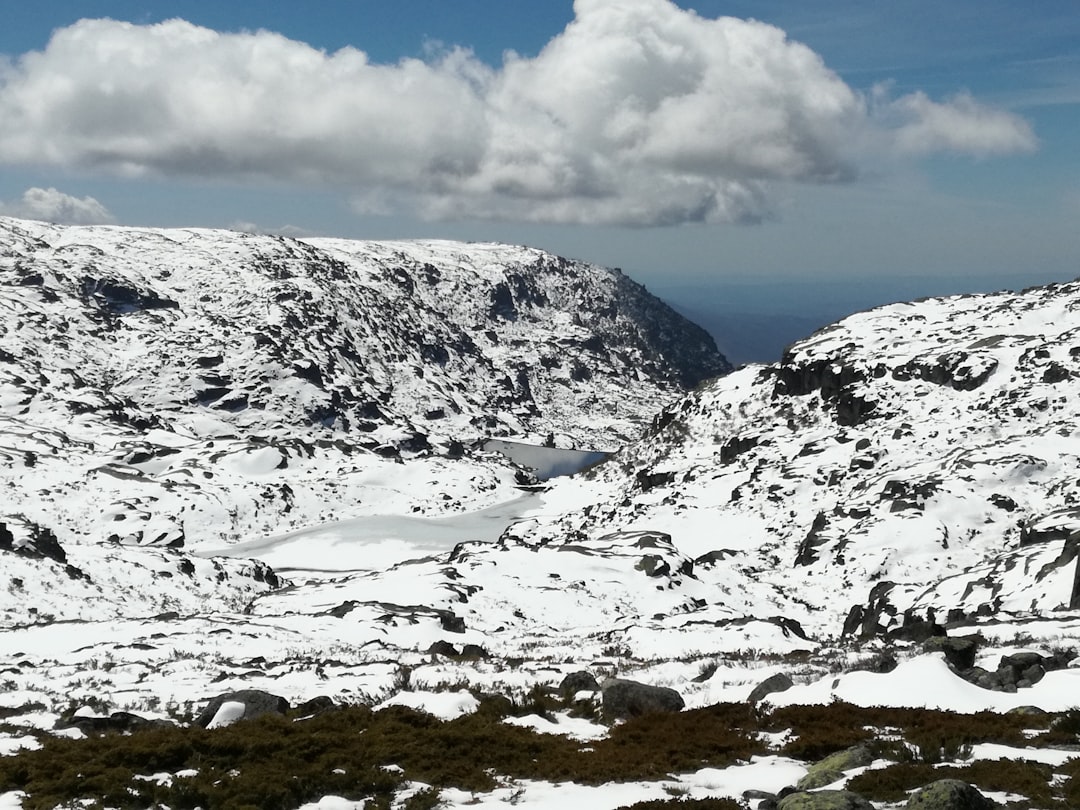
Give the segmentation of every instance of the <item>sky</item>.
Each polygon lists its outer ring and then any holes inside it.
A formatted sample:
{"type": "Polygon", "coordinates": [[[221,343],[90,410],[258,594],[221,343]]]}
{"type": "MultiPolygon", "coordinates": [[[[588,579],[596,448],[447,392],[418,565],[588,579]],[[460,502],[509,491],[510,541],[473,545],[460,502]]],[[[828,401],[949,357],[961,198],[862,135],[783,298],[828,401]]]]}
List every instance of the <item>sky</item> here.
{"type": "Polygon", "coordinates": [[[543,4],[492,0],[322,0],[318,4],[131,0],[51,0],[47,3],[5,3],[0,39],[0,213],[69,222],[223,227],[288,234],[372,238],[443,238],[528,244],[623,270],[704,323],[724,343],[752,334],[777,341],[865,305],[922,295],[995,289],[1072,279],[1080,273],[1080,18],[1075,0],[1021,4],[1006,0],[894,0],[888,3],[786,0],[546,0],[543,4]]]}

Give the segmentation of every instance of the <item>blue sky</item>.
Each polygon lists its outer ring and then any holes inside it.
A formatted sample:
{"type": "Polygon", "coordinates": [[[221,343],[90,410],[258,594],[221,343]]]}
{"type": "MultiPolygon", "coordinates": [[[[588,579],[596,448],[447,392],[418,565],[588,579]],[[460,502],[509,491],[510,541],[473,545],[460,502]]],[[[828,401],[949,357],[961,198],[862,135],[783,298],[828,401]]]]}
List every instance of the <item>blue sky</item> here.
{"type": "Polygon", "coordinates": [[[987,0],[865,2],[601,0],[531,3],[490,0],[404,0],[394,3],[324,0],[316,4],[56,0],[39,4],[6,3],[0,50],[0,212],[129,224],[241,227],[366,238],[438,237],[527,243],[615,267],[693,308],[825,312],[836,290],[863,289],[862,304],[897,297],[1071,279],[1080,273],[1080,15],[1073,0],[1024,4],[987,0]],[[755,23],[714,24],[723,15],[766,22],[788,35],[755,23]],[[81,18],[112,18],[135,26],[77,23],[81,18]]]}

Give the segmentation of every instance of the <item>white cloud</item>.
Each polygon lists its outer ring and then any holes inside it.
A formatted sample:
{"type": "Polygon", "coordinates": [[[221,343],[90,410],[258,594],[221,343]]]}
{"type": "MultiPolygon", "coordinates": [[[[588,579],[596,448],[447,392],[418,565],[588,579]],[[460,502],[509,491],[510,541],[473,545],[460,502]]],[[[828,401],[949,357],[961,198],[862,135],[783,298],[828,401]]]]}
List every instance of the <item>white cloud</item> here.
{"type": "Polygon", "coordinates": [[[20,201],[9,203],[0,202],[0,214],[9,216],[68,224],[103,224],[112,222],[113,218],[105,206],[92,197],[77,198],[52,188],[44,189],[35,187],[26,190],[20,201]]]}
{"type": "Polygon", "coordinates": [[[344,187],[359,211],[412,211],[432,218],[483,217],[549,222],[636,224],[755,220],[770,214],[769,185],[778,180],[818,183],[852,180],[869,144],[907,155],[942,150],[984,154],[1029,149],[1034,139],[1023,120],[962,97],[941,104],[918,94],[880,103],[864,99],[827,68],[815,53],[770,25],[730,18],[706,19],[663,0],[576,0],[574,20],[533,59],[510,55],[499,68],[489,68],[465,51],[437,49],[429,62],[407,59],[393,65],[373,65],[360,50],[348,48],[329,54],[267,31],[221,34],[177,19],[146,27],[108,20],[84,20],[56,32],[46,48],[0,67],[0,162],[80,166],[136,175],[194,176],[240,182],[262,179],[344,187]]]}
{"type": "Polygon", "coordinates": [[[934,101],[921,92],[912,93],[891,101],[883,88],[877,87],[874,93],[874,114],[892,138],[896,149],[903,154],[924,155],[936,152],[953,152],[984,156],[1034,151],[1038,140],[1025,120],[1006,111],[982,105],[966,93],[958,95],[943,103],[934,101]]]}
{"type": "Polygon", "coordinates": [[[302,238],[320,235],[305,228],[288,224],[277,227],[264,227],[249,221],[238,220],[228,225],[228,229],[254,235],[272,235],[295,238],[302,238]]]}

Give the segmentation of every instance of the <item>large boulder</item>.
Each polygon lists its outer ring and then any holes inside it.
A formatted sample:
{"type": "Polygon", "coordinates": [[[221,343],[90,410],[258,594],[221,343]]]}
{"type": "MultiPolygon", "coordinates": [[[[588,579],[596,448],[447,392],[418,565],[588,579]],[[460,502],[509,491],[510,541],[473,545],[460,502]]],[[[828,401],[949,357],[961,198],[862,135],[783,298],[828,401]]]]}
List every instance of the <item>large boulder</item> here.
{"type": "Polygon", "coordinates": [[[195,721],[196,725],[206,728],[214,728],[229,725],[240,720],[248,720],[268,714],[285,714],[290,708],[289,702],[282,697],[260,690],[249,689],[232,692],[213,698],[207,705],[195,721]]]}
{"type": "Polygon", "coordinates": [[[954,779],[944,779],[932,783],[913,795],[904,806],[912,810],[990,810],[995,807],[995,803],[982,795],[976,788],[965,782],[954,779]]]}
{"type": "Polygon", "coordinates": [[[874,806],[869,801],[857,794],[849,791],[839,790],[822,790],[814,792],[796,792],[782,798],[777,805],[777,810],[874,810],[874,806]]]}
{"type": "Polygon", "coordinates": [[[645,684],[631,680],[610,678],[601,685],[602,699],[602,715],[609,720],[625,719],[651,713],[681,711],[686,705],[681,695],[673,689],[645,684]]]}
{"type": "Polygon", "coordinates": [[[832,754],[810,766],[806,774],[795,786],[800,790],[811,790],[831,784],[843,776],[844,772],[855,768],[868,766],[873,762],[874,756],[868,745],[858,744],[847,749],[832,754]]]}
{"type": "Polygon", "coordinates": [[[789,676],[783,673],[777,673],[766,679],[753,689],[747,699],[748,703],[757,703],[765,697],[770,694],[781,692],[785,691],[793,686],[793,681],[789,676]]]}
{"type": "Polygon", "coordinates": [[[924,641],[924,649],[928,652],[939,652],[943,653],[948,664],[957,672],[963,672],[974,667],[978,645],[978,636],[970,636],[950,637],[946,636],[933,636],[924,641]]]}

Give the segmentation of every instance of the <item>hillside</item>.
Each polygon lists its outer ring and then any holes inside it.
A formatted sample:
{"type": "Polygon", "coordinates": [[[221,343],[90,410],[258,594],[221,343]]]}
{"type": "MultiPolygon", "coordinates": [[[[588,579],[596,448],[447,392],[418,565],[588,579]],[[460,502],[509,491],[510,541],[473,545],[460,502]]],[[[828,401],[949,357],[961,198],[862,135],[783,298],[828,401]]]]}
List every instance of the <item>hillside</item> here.
{"type": "MultiPolygon", "coordinates": [[[[297,705],[313,699],[382,709],[354,717],[391,741],[375,766],[400,765],[419,781],[369,788],[399,806],[429,783],[446,806],[573,794],[592,806],[617,807],[679,789],[697,798],[763,790],[751,807],[811,773],[813,760],[859,742],[877,746],[817,786],[853,784],[889,808],[932,778],[935,763],[1018,807],[1064,807],[1077,794],[1069,746],[1080,744],[1076,714],[1080,494],[1080,282],[985,295],[927,299],[860,312],[791,345],[780,362],[705,378],[728,367],[703,338],[618,274],[520,248],[424,243],[383,244],[102,228],[66,229],[2,220],[14,236],[5,256],[2,393],[5,515],[0,518],[3,574],[5,745],[33,747],[55,721],[69,731],[75,706],[189,720],[212,698],[242,689],[264,690],[297,705]],[[472,443],[483,436],[539,440],[551,432],[561,447],[623,448],[589,471],[539,484],[472,443]],[[439,774],[393,747],[414,733],[418,749],[444,733],[470,750],[540,750],[509,725],[584,741],[540,757],[439,774]],[[675,689],[686,714],[610,728],[597,722],[612,675],[675,689]],[[667,771],[642,752],[640,762],[578,756],[642,743],[649,733],[666,740],[667,771]],[[1022,784],[977,760],[1031,758],[1022,784]],[[709,749],[718,726],[682,727],[714,716],[747,732],[709,749]],[[568,675],[586,686],[557,694],[568,675]],[[453,719],[445,728],[413,709],[453,719]],[[967,711],[963,720],[920,711],[967,711]],[[640,780],[620,795],[609,783],[640,780]]],[[[193,730],[182,750],[214,743],[193,730]]],[[[286,740],[291,725],[259,727],[286,740]]],[[[188,771],[172,765],[160,785],[188,771]]],[[[49,746],[34,766],[49,772],[49,746]]]]}
{"type": "MultiPolygon", "coordinates": [[[[705,334],[617,272],[523,248],[438,242],[384,243],[286,239],[222,231],[58,226],[0,217],[0,444],[1,542],[32,557],[67,567],[67,594],[38,593],[38,606],[16,599],[2,609],[10,619],[28,620],[30,608],[52,617],[156,614],[194,592],[213,605],[214,580],[235,582],[247,596],[274,579],[257,566],[222,562],[236,577],[210,569],[210,587],[204,587],[201,561],[124,551],[128,545],[192,550],[221,546],[366,513],[449,514],[513,498],[521,475],[499,456],[475,449],[488,436],[505,436],[586,449],[613,449],[638,434],[656,409],[690,385],[730,368],[705,334]],[[158,586],[126,594],[121,583],[149,565],[158,586]],[[179,575],[177,594],[161,574],[179,575]]],[[[223,594],[222,605],[232,605],[239,596],[223,594]]]]}

